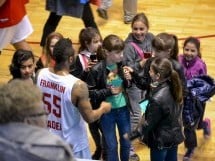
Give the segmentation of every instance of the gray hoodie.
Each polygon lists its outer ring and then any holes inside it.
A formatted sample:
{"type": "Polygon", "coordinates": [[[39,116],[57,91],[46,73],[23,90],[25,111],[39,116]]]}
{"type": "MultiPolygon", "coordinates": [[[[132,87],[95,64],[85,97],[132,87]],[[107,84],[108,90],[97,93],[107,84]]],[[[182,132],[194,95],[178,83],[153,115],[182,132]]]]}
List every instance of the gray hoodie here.
{"type": "Polygon", "coordinates": [[[138,54],[134,47],[129,43],[133,42],[139,46],[143,51],[144,52],[148,51],[152,51],[152,47],[151,43],[154,37],[155,36],[151,33],[147,33],[143,41],[139,41],[133,37],[132,33],[130,33],[126,39],[125,42],[126,44],[124,50],[124,57],[123,64],[132,67],[134,69],[137,74],[138,72],[141,77],[143,74],[143,69],[141,69],[141,67],[139,63],[141,60],[141,59],[138,54]]]}

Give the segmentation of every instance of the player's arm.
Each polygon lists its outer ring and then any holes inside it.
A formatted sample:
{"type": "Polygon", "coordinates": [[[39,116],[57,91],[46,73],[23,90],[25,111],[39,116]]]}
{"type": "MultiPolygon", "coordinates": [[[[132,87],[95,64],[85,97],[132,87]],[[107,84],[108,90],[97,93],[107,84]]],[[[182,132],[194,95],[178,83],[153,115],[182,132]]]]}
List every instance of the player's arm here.
{"type": "Polygon", "coordinates": [[[98,120],[101,116],[101,115],[110,111],[111,107],[111,105],[110,104],[106,102],[102,102],[99,108],[95,110],[93,110],[89,100],[89,93],[88,88],[85,82],[78,80],[74,85],[72,91],[72,101],[74,105],[78,108],[85,121],[89,123],[98,120]]]}

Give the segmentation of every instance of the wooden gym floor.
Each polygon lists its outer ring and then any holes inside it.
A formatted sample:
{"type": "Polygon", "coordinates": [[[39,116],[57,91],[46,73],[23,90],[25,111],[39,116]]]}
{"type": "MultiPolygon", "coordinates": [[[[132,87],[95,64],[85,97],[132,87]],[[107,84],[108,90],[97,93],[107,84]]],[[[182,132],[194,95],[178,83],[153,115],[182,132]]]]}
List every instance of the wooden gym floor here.
{"type": "MultiPolygon", "coordinates": [[[[215,1],[213,0],[159,0],[138,0],[138,12],[145,12],[147,15],[150,22],[150,31],[156,35],[161,32],[169,32],[177,35],[179,39],[179,44],[181,49],[184,38],[191,36],[196,36],[200,38],[203,58],[207,65],[208,69],[208,74],[215,78],[215,56],[212,54],[215,54],[215,15],[214,17],[215,9],[215,1]]],[[[123,22],[122,0],[114,0],[112,7],[108,10],[109,20],[104,20],[98,17],[96,11],[96,6],[92,6],[95,18],[103,37],[113,33],[118,35],[125,39],[128,34],[131,30],[129,25],[125,25],[123,22]]],[[[31,0],[27,7],[28,13],[34,29],[34,33],[27,39],[31,45],[36,56],[41,55],[41,50],[39,43],[41,37],[43,26],[49,13],[45,9],[45,4],[44,0],[31,0]]],[[[212,99],[207,105],[205,116],[210,118],[212,122],[212,134],[211,138],[206,140],[203,138],[202,131],[198,131],[198,146],[192,160],[195,161],[211,161],[215,160],[215,154],[214,156],[215,148],[215,104],[213,97],[212,99]]],[[[78,43],[78,33],[84,26],[80,19],[68,17],[63,17],[57,29],[57,31],[62,33],[65,37],[70,37],[74,43],[78,43]]],[[[10,79],[10,75],[8,69],[14,50],[12,46],[8,45],[2,52],[0,56],[0,83],[6,82],[10,79]]],[[[137,141],[134,143],[136,150],[142,161],[149,161],[149,149],[137,141]]],[[[179,153],[178,155],[179,161],[182,160],[183,154],[186,152],[183,144],[179,145],[179,153]]],[[[94,152],[95,147],[89,134],[91,148],[94,152]]]]}

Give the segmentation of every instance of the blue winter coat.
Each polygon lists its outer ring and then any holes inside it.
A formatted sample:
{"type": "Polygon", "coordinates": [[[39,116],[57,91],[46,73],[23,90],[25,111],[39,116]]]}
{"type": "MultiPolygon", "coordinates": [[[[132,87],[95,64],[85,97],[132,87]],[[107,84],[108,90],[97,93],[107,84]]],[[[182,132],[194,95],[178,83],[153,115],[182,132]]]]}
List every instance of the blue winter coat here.
{"type": "Polygon", "coordinates": [[[189,127],[187,126],[193,127],[196,125],[198,125],[198,122],[203,111],[202,107],[204,103],[212,97],[215,93],[215,86],[214,79],[211,77],[207,75],[199,75],[201,76],[197,76],[187,81],[187,87],[189,92],[188,93],[184,100],[183,115],[183,122],[185,127],[189,127]]]}
{"type": "Polygon", "coordinates": [[[211,77],[207,75],[202,75],[195,77],[187,81],[187,87],[189,91],[190,89],[190,93],[191,92],[193,96],[197,97],[201,102],[205,102],[211,98],[209,97],[212,97],[215,93],[215,86],[214,79],[211,77]]]}

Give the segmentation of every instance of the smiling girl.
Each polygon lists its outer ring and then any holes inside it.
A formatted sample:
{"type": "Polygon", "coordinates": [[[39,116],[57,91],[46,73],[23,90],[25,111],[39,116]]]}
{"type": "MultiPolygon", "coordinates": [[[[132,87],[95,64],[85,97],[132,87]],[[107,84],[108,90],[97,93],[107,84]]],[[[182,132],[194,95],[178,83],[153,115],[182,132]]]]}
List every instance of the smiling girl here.
{"type": "MultiPolygon", "coordinates": [[[[179,55],[179,61],[183,67],[184,69],[185,79],[189,80],[197,76],[203,75],[207,75],[207,67],[205,63],[201,58],[200,46],[200,42],[197,38],[193,37],[189,37],[184,41],[183,50],[183,54],[179,55]]],[[[196,133],[195,128],[186,127],[184,128],[185,140],[185,146],[187,149],[183,159],[184,161],[189,160],[192,156],[196,146],[197,148],[197,137],[196,133]]],[[[198,129],[203,129],[203,133],[205,138],[209,137],[210,133],[210,120],[208,119],[203,120],[205,108],[206,104],[203,102],[201,102],[202,107],[202,111],[200,115],[200,119],[198,125],[198,129]]],[[[191,109],[191,105],[189,104],[184,104],[184,111],[190,111],[191,115],[193,111],[189,110],[191,109]]],[[[184,118],[190,117],[192,116],[187,116],[186,112],[183,112],[184,118]]],[[[184,102],[187,103],[187,101],[184,102]]]]}
{"type": "Polygon", "coordinates": [[[183,54],[179,56],[179,62],[183,65],[184,69],[184,71],[186,79],[190,79],[196,76],[204,74],[207,74],[207,70],[205,62],[201,59],[200,45],[200,41],[196,38],[192,37],[190,37],[185,40],[183,48],[183,54]]]}
{"type": "MultiPolygon", "coordinates": [[[[143,65],[147,59],[144,57],[145,53],[151,53],[152,51],[152,41],[154,37],[154,35],[148,31],[149,29],[149,22],[147,16],[143,13],[139,13],[134,17],[132,22],[131,25],[131,31],[125,41],[126,45],[125,44],[124,55],[124,65],[131,67],[136,73],[139,73],[139,76],[143,76],[143,65]],[[140,52],[144,54],[141,56],[140,52]]],[[[141,116],[141,112],[138,102],[142,99],[143,93],[143,91],[138,88],[133,83],[131,88],[127,89],[128,95],[131,101],[131,105],[133,110],[133,112],[131,115],[131,129],[134,129],[139,121],[139,119],[141,116]]],[[[135,153],[132,145],[130,152],[130,159],[139,160],[139,157],[135,153]]]]}

